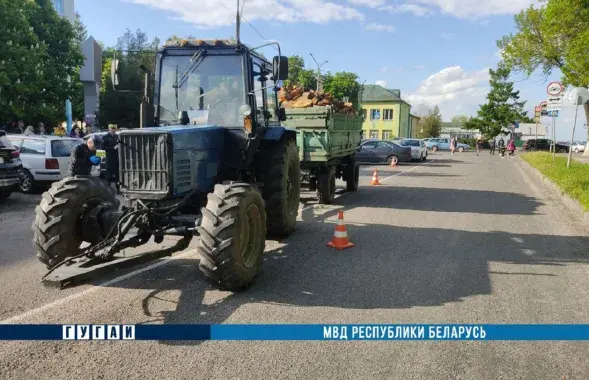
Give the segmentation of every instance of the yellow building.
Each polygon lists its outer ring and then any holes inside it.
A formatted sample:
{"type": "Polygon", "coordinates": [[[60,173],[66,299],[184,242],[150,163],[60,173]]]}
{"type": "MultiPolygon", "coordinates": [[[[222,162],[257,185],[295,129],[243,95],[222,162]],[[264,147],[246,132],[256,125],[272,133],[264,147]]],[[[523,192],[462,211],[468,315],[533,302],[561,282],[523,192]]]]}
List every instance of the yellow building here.
{"type": "Polygon", "coordinates": [[[411,130],[411,137],[414,138],[418,138],[420,135],[420,131],[418,130],[419,126],[419,122],[420,118],[419,117],[412,114],[410,114],[411,130]]]}
{"type": "Polygon", "coordinates": [[[365,85],[362,95],[362,109],[364,113],[365,119],[363,126],[364,138],[372,138],[388,140],[397,137],[411,137],[412,133],[412,126],[410,110],[412,106],[400,98],[400,90],[388,90],[381,86],[377,85],[365,85]]]}

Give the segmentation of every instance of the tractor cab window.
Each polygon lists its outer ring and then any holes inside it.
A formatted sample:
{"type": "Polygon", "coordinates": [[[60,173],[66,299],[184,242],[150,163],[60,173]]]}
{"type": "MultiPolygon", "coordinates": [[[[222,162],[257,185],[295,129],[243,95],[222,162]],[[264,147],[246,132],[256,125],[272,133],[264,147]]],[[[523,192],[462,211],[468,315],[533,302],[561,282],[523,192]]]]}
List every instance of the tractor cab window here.
{"type": "Polygon", "coordinates": [[[253,67],[254,91],[256,102],[256,111],[258,122],[278,122],[278,118],[276,113],[277,95],[274,87],[275,83],[270,79],[271,73],[271,69],[262,61],[258,59],[253,59],[253,67]]]}
{"type": "Polygon", "coordinates": [[[246,104],[242,56],[226,54],[197,54],[193,55],[173,55],[165,56],[161,63],[161,72],[159,98],[159,117],[161,125],[169,125],[178,124],[181,111],[187,111],[191,124],[214,124],[226,127],[232,127],[243,126],[243,120],[240,116],[239,109],[242,105],[246,104]]]}

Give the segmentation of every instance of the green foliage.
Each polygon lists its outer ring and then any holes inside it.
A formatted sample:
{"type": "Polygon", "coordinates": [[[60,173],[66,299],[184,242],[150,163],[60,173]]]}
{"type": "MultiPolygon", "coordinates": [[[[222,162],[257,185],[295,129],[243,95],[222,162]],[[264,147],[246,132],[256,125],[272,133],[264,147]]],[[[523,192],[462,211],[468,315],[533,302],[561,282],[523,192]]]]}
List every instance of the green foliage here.
{"type": "MultiPolygon", "coordinates": [[[[540,8],[528,8],[515,15],[516,33],[505,36],[496,44],[503,50],[503,58],[508,66],[529,75],[540,69],[546,77],[551,74],[554,69],[560,69],[563,83],[567,85],[588,87],[589,83],[589,54],[587,54],[589,43],[589,0],[549,0],[540,8]]],[[[585,104],[584,108],[587,121],[589,124],[589,104],[585,104]]]]}
{"type": "Polygon", "coordinates": [[[299,85],[306,89],[316,89],[317,85],[317,76],[315,71],[309,69],[305,69],[305,63],[303,58],[299,56],[295,55],[288,58],[289,64],[289,70],[288,79],[285,81],[285,85],[299,85]]]}
{"type": "Polygon", "coordinates": [[[481,105],[477,113],[477,117],[469,119],[464,125],[464,129],[478,130],[485,136],[492,138],[498,135],[515,122],[532,122],[523,109],[526,102],[519,100],[519,91],[514,90],[514,84],[508,80],[511,70],[505,64],[499,64],[496,70],[490,70],[490,85],[491,89],[487,96],[487,103],[481,105]]]}
{"type": "Polygon", "coordinates": [[[585,208],[589,212],[589,164],[582,164],[572,160],[570,168],[566,168],[567,158],[563,157],[557,157],[554,164],[552,154],[545,152],[535,152],[523,154],[520,157],[537,169],[543,174],[554,182],[567,194],[572,198],[577,199],[585,208]]]}
{"type": "Polygon", "coordinates": [[[354,107],[358,108],[360,87],[357,74],[349,72],[337,72],[334,74],[328,73],[324,76],[323,83],[323,90],[338,99],[342,99],[345,97],[349,97],[349,102],[353,103],[354,107]]]}
{"type": "Polygon", "coordinates": [[[469,118],[469,116],[465,115],[457,115],[453,117],[451,121],[453,127],[457,128],[461,128],[468,122],[469,118]]]}
{"type": "Polygon", "coordinates": [[[80,47],[75,38],[74,29],[68,21],[57,15],[50,0],[22,1],[0,0],[0,75],[0,121],[10,121],[21,117],[30,125],[42,120],[47,124],[54,124],[64,118],[64,102],[72,93],[72,86],[67,77],[74,77],[76,68],[80,67],[83,61],[80,47]]]}
{"type": "Polygon", "coordinates": [[[429,111],[427,115],[421,118],[418,123],[418,134],[419,138],[432,138],[439,137],[441,132],[442,126],[442,116],[440,112],[439,107],[436,105],[433,109],[429,111]],[[423,132],[420,131],[423,130],[423,132]]]}
{"type": "MultiPolygon", "coordinates": [[[[103,127],[111,123],[115,123],[121,128],[135,128],[140,126],[140,105],[143,94],[144,82],[144,74],[138,69],[142,64],[153,73],[155,68],[155,53],[159,46],[159,40],[156,38],[150,41],[147,35],[140,30],[133,33],[128,29],[123,36],[118,39],[116,47],[109,47],[103,51],[103,65],[98,118],[98,122],[103,127]],[[119,92],[114,90],[110,74],[110,69],[113,56],[115,52],[119,65],[119,82],[117,90],[138,92],[119,92]]],[[[152,87],[149,92],[154,92],[152,87]]]]}

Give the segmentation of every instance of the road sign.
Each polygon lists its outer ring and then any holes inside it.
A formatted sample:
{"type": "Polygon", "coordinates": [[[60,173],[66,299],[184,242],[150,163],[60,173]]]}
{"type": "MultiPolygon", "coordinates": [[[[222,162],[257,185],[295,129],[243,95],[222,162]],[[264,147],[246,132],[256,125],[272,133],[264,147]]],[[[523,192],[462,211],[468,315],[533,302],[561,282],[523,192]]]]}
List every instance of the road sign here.
{"type": "Polygon", "coordinates": [[[550,82],[547,87],[547,91],[548,95],[552,96],[556,96],[561,94],[564,90],[564,86],[559,82],[550,82]]]}
{"type": "Polygon", "coordinates": [[[563,98],[562,94],[557,96],[552,96],[548,98],[546,110],[549,111],[561,110],[563,107],[563,98]]]}
{"type": "Polygon", "coordinates": [[[550,110],[548,111],[547,112],[547,116],[556,117],[560,116],[559,115],[559,110],[550,110]]]}

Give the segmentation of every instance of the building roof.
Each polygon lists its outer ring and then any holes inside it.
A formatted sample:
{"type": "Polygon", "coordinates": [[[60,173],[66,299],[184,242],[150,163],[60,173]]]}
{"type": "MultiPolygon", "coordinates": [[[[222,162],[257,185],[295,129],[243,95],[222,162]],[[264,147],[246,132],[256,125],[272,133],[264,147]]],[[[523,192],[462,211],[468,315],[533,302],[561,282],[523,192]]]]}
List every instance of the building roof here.
{"type": "Polygon", "coordinates": [[[362,102],[404,102],[398,95],[392,92],[396,90],[388,90],[383,87],[379,85],[364,85],[362,96],[362,102]]]}

